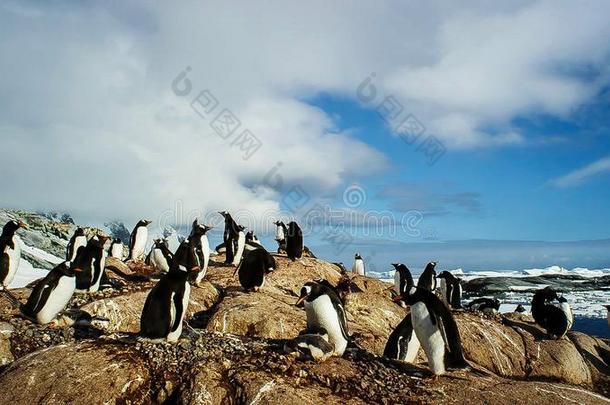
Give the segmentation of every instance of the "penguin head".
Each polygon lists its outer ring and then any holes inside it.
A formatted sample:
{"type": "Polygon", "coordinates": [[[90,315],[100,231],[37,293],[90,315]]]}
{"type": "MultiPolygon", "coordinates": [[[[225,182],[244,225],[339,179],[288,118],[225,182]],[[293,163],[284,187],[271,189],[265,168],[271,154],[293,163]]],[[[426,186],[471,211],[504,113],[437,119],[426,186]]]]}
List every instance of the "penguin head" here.
{"type": "Polygon", "coordinates": [[[27,229],[28,227],[23,221],[19,220],[9,220],[4,226],[3,231],[2,233],[6,235],[6,234],[11,235],[15,233],[19,228],[22,228],[27,229]]]}
{"type": "Polygon", "coordinates": [[[61,263],[56,266],[54,270],[58,271],[63,275],[69,277],[74,277],[77,273],[82,272],[82,270],[76,263],[76,261],[66,261],[62,263],[61,263]]]}
{"type": "Polygon", "coordinates": [[[137,223],[136,227],[140,227],[144,226],[145,227],[152,223],[152,221],[150,220],[141,220],[137,223]]]}
{"type": "Polygon", "coordinates": [[[536,297],[540,297],[544,299],[545,301],[549,301],[558,300],[558,296],[555,290],[553,289],[549,286],[548,286],[543,289],[537,290],[534,295],[536,297]]]}
{"type": "Polygon", "coordinates": [[[610,314],[610,305],[604,305],[604,306],[608,311],[610,314]]]}
{"type": "Polygon", "coordinates": [[[356,259],[354,260],[362,260],[362,258],[360,254],[358,253],[356,253],[354,258],[356,259]]]}
{"type": "Polygon", "coordinates": [[[112,243],[115,244],[122,244],[122,240],[119,238],[114,238],[112,243]]]}
{"type": "Polygon", "coordinates": [[[74,236],[78,237],[79,236],[85,236],[85,233],[83,228],[79,227],[75,230],[74,235],[74,236]]]}
{"type": "Polygon", "coordinates": [[[561,296],[556,299],[561,303],[567,303],[567,299],[565,297],[561,296]]]}
{"type": "Polygon", "coordinates": [[[302,288],[299,298],[295,305],[298,307],[304,306],[305,301],[311,302],[322,295],[327,294],[332,291],[329,287],[317,282],[307,282],[302,288]]]}
{"type": "Polygon", "coordinates": [[[196,244],[192,242],[194,239],[187,238],[179,246],[174,255],[171,263],[170,272],[181,274],[186,277],[190,274],[199,272],[200,269],[200,265],[198,257],[196,253],[196,244]]]}
{"type": "Polygon", "coordinates": [[[403,302],[407,305],[412,305],[416,302],[415,297],[416,292],[422,289],[416,287],[412,284],[412,280],[411,279],[411,284],[409,284],[403,293],[395,296],[393,299],[394,302],[398,302],[402,301],[403,302]]]}
{"type": "Polygon", "coordinates": [[[526,311],[524,307],[522,307],[524,306],[520,304],[516,307],[515,312],[520,313],[522,313],[526,311]]]}
{"type": "Polygon", "coordinates": [[[431,269],[431,270],[435,270],[435,268],[437,264],[437,262],[432,261],[434,262],[429,262],[426,267],[426,270],[431,269]]]}

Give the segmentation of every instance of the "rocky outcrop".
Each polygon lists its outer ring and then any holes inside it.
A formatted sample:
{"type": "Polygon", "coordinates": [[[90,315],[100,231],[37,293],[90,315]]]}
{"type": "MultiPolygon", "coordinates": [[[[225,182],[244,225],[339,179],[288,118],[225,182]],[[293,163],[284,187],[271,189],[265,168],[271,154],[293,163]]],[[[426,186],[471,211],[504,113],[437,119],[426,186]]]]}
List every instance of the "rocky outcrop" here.
{"type": "MultiPolygon", "coordinates": [[[[610,347],[608,341],[573,332],[558,341],[545,340],[543,333],[527,315],[488,316],[460,311],[454,312],[462,339],[465,354],[473,370],[452,371],[437,379],[431,379],[422,355],[420,364],[408,365],[381,358],[387,337],[408,312],[391,301],[388,283],[353,275],[351,292],[345,291],[344,299],[352,341],[344,356],[317,363],[300,360],[283,352],[284,343],[306,327],[306,313],[294,305],[303,283],[321,277],[336,285],[343,278],[336,266],[317,259],[305,258],[292,262],[284,256],[276,256],[277,267],[259,292],[249,293],[242,290],[231,266],[224,265],[222,255],[213,258],[202,286],[192,288],[187,317],[188,326],[177,345],[138,342],[139,318],[146,297],[156,280],[130,280],[117,275],[120,289],[75,296],[68,306],[110,320],[105,330],[76,325],[63,327],[41,326],[19,317],[0,293],[0,398],[1,403],[174,403],[197,404],[235,403],[284,403],[291,400],[301,403],[465,403],[529,403],[533,397],[542,402],[608,403],[610,380],[610,347]]],[[[110,260],[110,265],[129,275],[152,275],[151,270],[141,263],[124,263],[110,260]]],[[[25,288],[11,291],[24,303],[31,289],[25,288]]]]}

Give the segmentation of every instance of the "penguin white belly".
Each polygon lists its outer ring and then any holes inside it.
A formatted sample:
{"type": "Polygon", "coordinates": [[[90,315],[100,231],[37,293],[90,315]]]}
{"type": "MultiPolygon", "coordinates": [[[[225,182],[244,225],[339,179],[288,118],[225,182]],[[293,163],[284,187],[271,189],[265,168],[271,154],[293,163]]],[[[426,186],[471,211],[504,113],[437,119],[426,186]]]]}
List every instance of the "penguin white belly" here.
{"type": "Polygon", "coordinates": [[[182,300],[182,308],[183,306],[182,314],[177,314],[176,309],[174,303],[174,297],[175,293],[172,293],[171,298],[170,306],[171,316],[170,332],[167,337],[167,341],[172,343],[177,342],[181,335],[182,331],[182,323],[187,310],[190,297],[190,284],[187,282],[185,286],[184,294],[182,300]],[[173,326],[175,320],[178,315],[180,315],[180,318],[178,326],[175,331],[171,331],[171,327],[173,326]]]}
{"type": "Polygon", "coordinates": [[[197,275],[196,279],[196,283],[200,283],[206,275],[209,262],[210,255],[210,251],[209,242],[207,236],[203,235],[201,238],[201,248],[203,256],[203,262],[201,265],[200,271],[197,275]]]}
{"type": "Polygon", "coordinates": [[[562,311],[566,316],[567,320],[567,328],[568,332],[572,327],[573,323],[573,314],[571,309],[568,303],[564,302],[559,305],[559,306],[562,311]]]}
{"type": "Polygon", "coordinates": [[[148,237],[148,229],[145,227],[141,227],[137,229],[134,245],[132,251],[132,259],[139,260],[143,257],[145,253],[145,249],[148,237]]]}
{"type": "Polygon", "coordinates": [[[323,295],[310,302],[305,301],[305,306],[307,317],[308,329],[317,328],[322,328],[326,330],[328,334],[329,341],[335,348],[334,353],[341,357],[347,346],[347,341],[343,335],[338,315],[330,299],[327,295],[323,295]]]}
{"type": "Polygon", "coordinates": [[[406,355],[404,361],[411,363],[415,363],[414,362],[417,357],[419,350],[421,346],[420,342],[415,332],[413,332],[411,338],[411,339],[408,343],[408,347],[406,355]]]}
{"type": "Polygon", "coordinates": [[[114,244],[112,248],[111,255],[111,257],[121,260],[123,259],[123,245],[121,244],[114,244]]]}
{"type": "Polygon", "coordinates": [[[441,278],[439,284],[440,289],[442,298],[445,302],[450,303],[450,297],[447,296],[447,283],[445,279],[443,278],[441,278]]]}
{"type": "Polygon", "coordinates": [[[285,238],[284,232],[282,227],[277,227],[276,232],[275,240],[278,241],[283,241],[285,238]]]}
{"type": "Polygon", "coordinates": [[[245,233],[240,231],[238,235],[238,244],[237,251],[234,257],[233,263],[231,264],[235,265],[238,265],[240,261],[243,254],[245,243],[245,233]]]}
{"type": "Polygon", "coordinates": [[[72,252],[69,261],[74,261],[76,257],[79,248],[82,247],[86,246],[87,242],[87,240],[86,236],[77,236],[74,241],[72,252]]]}
{"type": "Polygon", "coordinates": [[[400,273],[397,271],[395,271],[394,278],[394,290],[399,296],[400,292],[400,273]]]}
{"type": "Polygon", "coordinates": [[[57,285],[48,297],[41,310],[35,315],[37,321],[41,324],[46,324],[50,322],[65,308],[75,291],[75,277],[62,276],[59,280],[57,285]]]}
{"type": "Polygon", "coordinates": [[[364,266],[364,262],[361,260],[356,260],[354,263],[352,270],[352,273],[364,276],[365,274],[364,266]]]}
{"type": "Polygon", "coordinates": [[[8,254],[9,258],[9,264],[8,273],[2,283],[4,287],[8,288],[15,276],[17,270],[19,266],[21,258],[21,249],[20,245],[21,241],[16,234],[12,239],[13,244],[15,248],[7,247],[5,248],[4,253],[8,254]]]}
{"type": "Polygon", "coordinates": [[[151,261],[154,269],[161,272],[168,272],[169,270],[169,265],[161,249],[153,249],[151,261]]]}
{"type": "MultiPolygon", "coordinates": [[[[431,370],[436,376],[445,373],[444,357],[445,353],[445,344],[438,325],[433,325],[429,313],[425,304],[421,302],[416,302],[411,308],[413,327],[420,343],[423,347],[427,357],[429,366],[431,370]]],[[[437,316],[437,321],[440,322],[440,320],[437,316]]]]}

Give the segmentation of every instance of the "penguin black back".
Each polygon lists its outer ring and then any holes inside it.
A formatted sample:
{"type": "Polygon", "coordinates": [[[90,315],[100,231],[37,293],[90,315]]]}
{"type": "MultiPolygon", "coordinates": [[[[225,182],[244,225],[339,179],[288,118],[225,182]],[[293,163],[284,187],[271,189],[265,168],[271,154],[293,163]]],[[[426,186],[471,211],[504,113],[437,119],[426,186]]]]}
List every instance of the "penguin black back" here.
{"type": "Polygon", "coordinates": [[[410,271],[407,266],[401,263],[392,263],[399,275],[399,289],[398,294],[402,294],[407,292],[407,287],[413,286],[414,282],[410,271]]]}
{"type": "Polygon", "coordinates": [[[418,282],[417,287],[425,289],[429,291],[433,291],[436,287],[436,272],[435,270],[436,262],[431,262],[427,264],[427,265],[424,271],[420,276],[418,282]]]}
{"type": "Polygon", "coordinates": [[[64,262],[59,264],[54,268],[42,279],[37,282],[30,295],[25,305],[23,305],[22,310],[23,314],[29,317],[34,318],[47,302],[50,296],[62,277],[74,277],[77,271],[80,271],[73,262],[64,262]]]}
{"type": "Polygon", "coordinates": [[[259,248],[248,252],[236,270],[238,274],[241,286],[247,291],[256,290],[263,286],[266,274],[270,273],[276,269],[276,263],[274,257],[269,254],[265,249],[259,248]]]}
{"type": "Polygon", "coordinates": [[[461,287],[459,279],[457,278],[451,273],[447,271],[443,271],[436,277],[444,279],[446,288],[446,297],[444,297],[449,304],[451,308],[457,309],[458,308],[462,308],[461,301],[461,287]]]}
{"type": "Polygon", "coordinates": [[[414,333],[412,322],[411,315],[409,312],[405,317],[396,327],[389,336],[385,346],[383,356],[392,359],[402,360],[407,356],[408,344],[411,340],[415,332],[414,333]]]}
{"type": "Polygon", "coordinates": [[[225,226],[223,235],[223,239],[225,246],[226,255],[225,259],[225,263],[229,264],[233,262],[235,253],[235,244],[237,240],[240,229],[236,222],[232,218],[230,214],[226,211],[221,211],[223,212],[219,212],[223,217],[225,221],[225,226]]]}
{"type": "Polygon", "coordinates": [[[87,243],[87,245],[78,249],[74,262],[77,268],[81,269],[83,271],[76,273],[76,290],[88,290],[101,276],[101,273],[105,270],[101,267],[102,263],[102,259],[105,253],[104,249],[104,245],[107,239],[106,237],[98,236],[90,239],[87,243]]]}
{"type": "Polygon", "coordinates": [[[287,256],[293,261],[297,259],[302,257],[303,249],[303,239],[302,230],[296,222],[293,221],[288,224],[288,228],[286,236],[286,248],[287,256]]]}

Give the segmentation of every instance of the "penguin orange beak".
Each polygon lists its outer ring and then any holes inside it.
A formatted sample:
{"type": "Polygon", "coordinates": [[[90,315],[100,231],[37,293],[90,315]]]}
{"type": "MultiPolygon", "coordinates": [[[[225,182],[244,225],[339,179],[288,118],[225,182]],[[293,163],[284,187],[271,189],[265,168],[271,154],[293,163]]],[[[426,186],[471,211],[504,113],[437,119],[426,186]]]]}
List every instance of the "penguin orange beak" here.
{"type": "Polygon", "coordinates": [[[73,271],[77,273],[79,273],[83,271],[81,268],[74,268],[73,271]]]}
{"type": "Polygon", "coordinates": [[[394,302],[398,302],[402,300],[402,298],[403,300],[402,295],[395,295],[397,296],[393,297],[393,300],[394,302]]]}
{"type": "Polygon", "coordinates": [[[27,224],[22,221],[19,221],[18,223],[19,227],[26,229],[28,229],[28,228],[27,224]]]}
{"type": "Polygon", "coordinates": [[[304,302],[308,295],[304,295],[304,296],[299,297],[298,301],[295,304],[295,306],[299,307],[303,307],[304,306],[304,302]]]}

